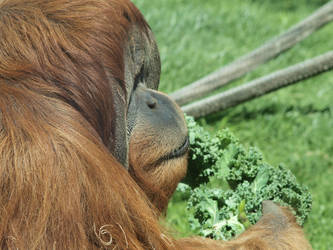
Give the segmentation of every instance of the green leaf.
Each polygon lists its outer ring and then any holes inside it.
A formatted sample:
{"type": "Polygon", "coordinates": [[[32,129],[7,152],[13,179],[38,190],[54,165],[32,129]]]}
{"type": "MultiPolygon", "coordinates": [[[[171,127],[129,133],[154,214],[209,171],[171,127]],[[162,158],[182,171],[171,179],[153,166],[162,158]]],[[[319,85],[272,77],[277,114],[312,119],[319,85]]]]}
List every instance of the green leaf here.
{"type": "Polygon", "coordinates": [[[259,194],[261,189],[266,185],[269,179],[270,171],[269,173],[269,168],[267,168],[263,165],[261,169],[259,171],[257,175],[252,184],[252,192],[256,194],[259,194]]]}

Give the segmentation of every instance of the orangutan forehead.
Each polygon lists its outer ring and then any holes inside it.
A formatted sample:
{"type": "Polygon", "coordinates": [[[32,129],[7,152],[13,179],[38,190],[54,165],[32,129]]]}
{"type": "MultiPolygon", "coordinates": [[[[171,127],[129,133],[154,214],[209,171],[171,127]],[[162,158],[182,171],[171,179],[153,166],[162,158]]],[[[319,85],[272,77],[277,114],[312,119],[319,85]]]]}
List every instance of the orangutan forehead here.
{"type": "Polygon", "coordinates": [[[159,82],[161,67],[160,59],[158,50],[156,42],[151,30],[149,28],[145,29],[137,25],[133,25],[130,29],[128,33],[128,39],[127,44],[125,47],[125,53],[124,57],[126,70],[131,72],[131,74],[135,76],[141,72],[145,77],[145,83],[148,88],[157,89],[159,82]]]}

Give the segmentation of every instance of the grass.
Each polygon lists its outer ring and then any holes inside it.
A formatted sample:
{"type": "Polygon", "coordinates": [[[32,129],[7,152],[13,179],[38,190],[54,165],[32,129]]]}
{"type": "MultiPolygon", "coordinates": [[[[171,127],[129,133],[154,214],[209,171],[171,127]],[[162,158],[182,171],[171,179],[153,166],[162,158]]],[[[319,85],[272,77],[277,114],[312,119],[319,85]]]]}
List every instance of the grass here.
{"type": "MultiPolygon", "coordinates": [[[[258,147],[263,153],[267,161],[273,165],[283,163],[291,169],[300,182],[308,186],[313,196],[313,209],[304,229],[314,249],[332,249],[333,243],[333,177],[333,71],[324,74],[241,105],[227,111],[212,115],[199,121],[212,133],[227,126],[245,145],[258,147]]],[[[161,90],[169,93],[198,79],[252,50],[304,18],[327,1],[317,0],[282,1],[246,0],[167,0],[151,1],[135,0],[134,2],[144,14],[155,34],[161,53],[162,65],[161,90]]],[[[333,25],[332,22],[280,56],[256,69],[231,85],[237,85],[320,54],[332,49],[333,25]]],[[[189,234],[189,229],[181,216],[186,212],[183,204],[173,200],[168,211],[168,221],[184,235],[189,234]]]]}

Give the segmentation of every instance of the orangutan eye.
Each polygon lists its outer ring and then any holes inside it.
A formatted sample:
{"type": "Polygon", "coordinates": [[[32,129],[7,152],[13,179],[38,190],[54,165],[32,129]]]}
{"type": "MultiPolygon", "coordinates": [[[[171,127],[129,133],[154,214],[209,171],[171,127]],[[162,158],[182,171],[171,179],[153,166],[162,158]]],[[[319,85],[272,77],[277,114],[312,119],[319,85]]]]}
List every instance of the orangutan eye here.
{"type": "Polygon", "coordinates": [[[130,94],[129,105],[131,104],[133,96],[135,91],[141,82],[142,83],[144,80],[144,65],[142,65],[140,70],[138,74],[136,75],[135,76],[132,90],[130,94]]]}
{"type": "Polygon", "coordinates": [[[132,92],[135,91],[139,84],[140,83],[142,83],[144,79],[144,65],[142,65],[140,70],[138,74],[135,77],[134,81],[133,90],[132,92]]]}

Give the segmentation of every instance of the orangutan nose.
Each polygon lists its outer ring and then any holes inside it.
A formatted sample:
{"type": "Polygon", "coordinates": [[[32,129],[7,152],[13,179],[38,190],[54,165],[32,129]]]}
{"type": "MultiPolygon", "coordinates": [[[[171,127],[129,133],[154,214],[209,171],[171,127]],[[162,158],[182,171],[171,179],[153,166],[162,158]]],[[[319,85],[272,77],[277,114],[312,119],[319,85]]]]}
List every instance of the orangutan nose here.
{"type": "Polygon", "coordinates": [[[149,96],[146,102],[147,106],[151,109],[155,109],[157,105],[157,101],[154,97],[150,96],[150,98],[149,96]]]}

